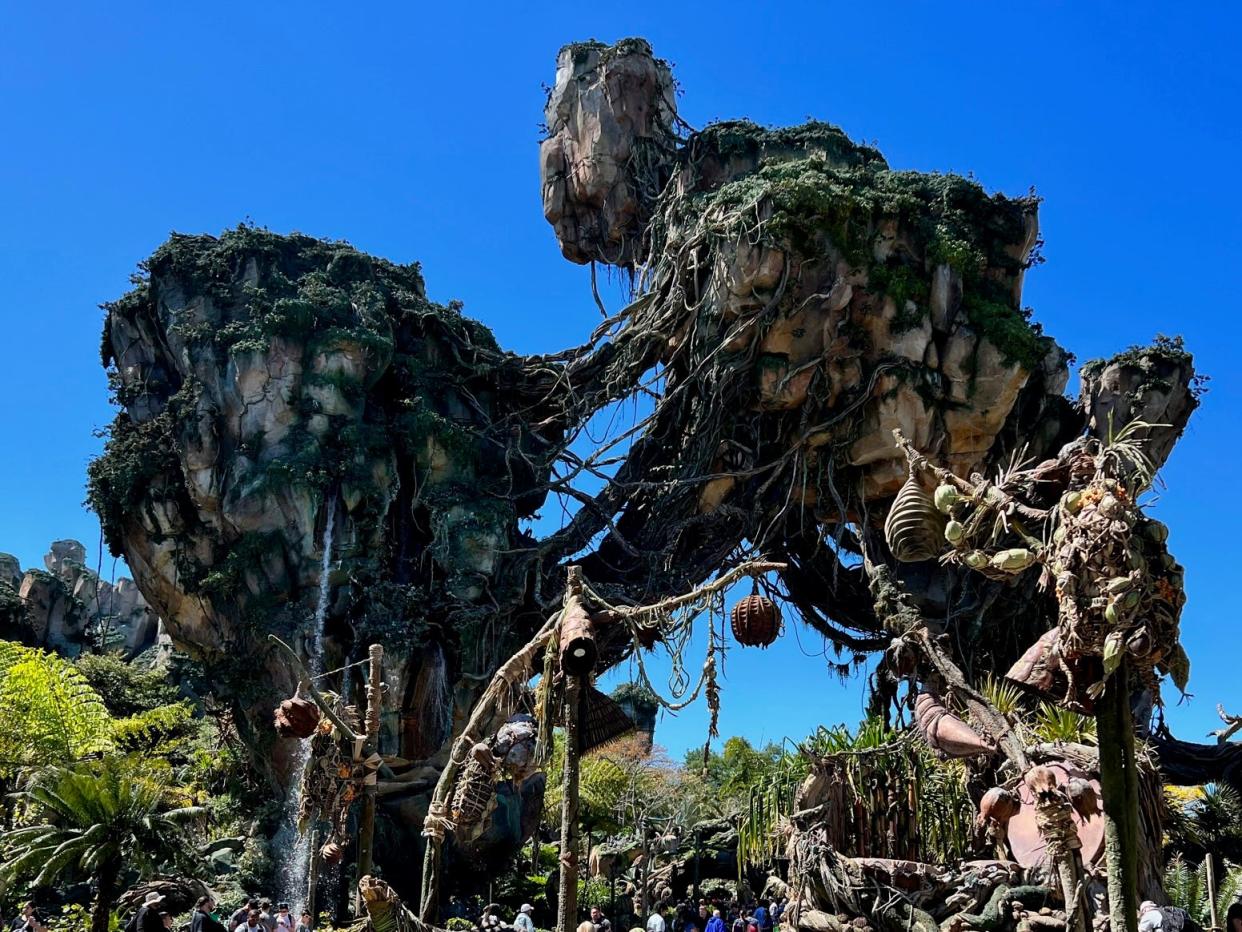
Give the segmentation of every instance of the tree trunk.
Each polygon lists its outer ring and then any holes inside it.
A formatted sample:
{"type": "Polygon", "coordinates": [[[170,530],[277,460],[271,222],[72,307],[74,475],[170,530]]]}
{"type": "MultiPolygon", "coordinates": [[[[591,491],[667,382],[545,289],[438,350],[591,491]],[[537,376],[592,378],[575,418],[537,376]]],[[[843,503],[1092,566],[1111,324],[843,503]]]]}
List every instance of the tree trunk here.
{"type": "Polygon", "coordinates": [[[562,782],[561,842],[557,932],[569,932],[576,925],[577,905],[578,855],[578,805],[579,783],[578,720],[581,689],[581,677],[566,674],[564,700],[565,748],[562,782]]]}
{"type": "Polygon", "coordinates": [[[1134,733],[1129,702],[1128,664],[1123,660],[1097,702],[1096,715],[1099,748],[1100,778],[1103,799],[1109,900],[1112,932],[1137,932],[1138,850],[1138,785],[1134,743],[1134,733]]]}
{"type": "Polygon", "coordinates": [[[108,862],[102,866],[97,877],[97,894],[91,917],[91,932],[109,932],[110,920],[113,906],[117,898],[120,869],[120,864],[115,862],[108,862]]]}

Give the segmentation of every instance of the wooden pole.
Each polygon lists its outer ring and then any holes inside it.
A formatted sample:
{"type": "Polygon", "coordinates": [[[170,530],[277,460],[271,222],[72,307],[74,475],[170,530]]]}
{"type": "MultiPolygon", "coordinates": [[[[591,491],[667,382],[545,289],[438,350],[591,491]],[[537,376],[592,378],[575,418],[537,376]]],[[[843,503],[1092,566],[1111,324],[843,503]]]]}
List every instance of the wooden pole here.
{"type": "Polygon", "coordinates": [[[642,834],[643,865],[640,875],[640,917],[645,925],[649,912],[648,887],[650,876],[651,847],[649,841],[649,829],[644,820],[640,820],[640,826],[642,834]]]}
{"type": "Polygon", "coordinates": [[[1100,780],[1103,799],[1106,857],[1111,926],[1112,932],[1137,932],[1138,856],[1138,820],[1137,775],[1134,744],[1134,732],[1129,702],[1128,663],[1123,659],[1096,703],[1096,716],[1099,753],[1100,780]]]}
{"type": "Polygon", "coordinates": [[[477,702],[463,731],[455,740],[448,760],[439,777],[433,793],[423,833],[426,838],[421,881],[420,920],[427,925],[436,921],[439,908],[439,884],[444,831],[452,826],[446,823],[447,804],[458,773],[479,733],[490,721],[505,697],[511,694],[511,683],[528,681],[533,674],[533,661],[551,641],[562,613],[558,612],[547,620],[541,629],[529,642],[498,669],[489,685],[477,702]]]}
{"type": "Polygon", "coordinates": [[[1208,901],[1211,929],[1219,930],[1219,919],[1216,902],[1217,896],[1213,855],[1208,851],[1205,855],[1205,862],[1208,896],[1208,901]]]}
{"type": "Polygon", "coordinates": [[[568,674],[565,678],[563,718],[565,747],[562,787],[560,867],[557,932],[571,932],[576,924],[577,906],[578,854],[579,755],[578,749],[579,707],[582,685],[580,677],[568,674]]]}
{"type": "MultiPolygon", "coordinates": [[[[376,751],[378,747],[383,694],[382,675],[383,646],[378,643],[369,646],[369,673],[366,691],[367,705],[365,724],[365,742],[359,758],[376,751]]],[[[358,876],[362,878],[370,875],[372,871],[377,785],[376,773],[367,773],[363,789],[363,804],[359,827],[358,852],[358,876]]],[[[360,914],[362,904],[360,894],[356,900],[355,915],[360,914]]]]}

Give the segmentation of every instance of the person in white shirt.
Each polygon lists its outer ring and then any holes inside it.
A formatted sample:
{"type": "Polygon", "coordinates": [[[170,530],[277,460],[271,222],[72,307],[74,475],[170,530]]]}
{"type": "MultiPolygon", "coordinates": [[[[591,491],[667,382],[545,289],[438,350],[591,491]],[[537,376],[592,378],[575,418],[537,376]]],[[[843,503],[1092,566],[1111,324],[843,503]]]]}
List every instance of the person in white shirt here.
{"type": "Polygon", "coordinates": [[[519,932],[535,932],[535,926],[532,919],[533,907],[531,904],[523,904],[520,909],[513,923],[513,928],[519,932]]]}
{"type": "Polygon", "coordinates": [[[666,923],[664,918],[658,910],[654,910],[651,914],[647,921],[646,926],[647,932],[666,932],[666,923]]]}

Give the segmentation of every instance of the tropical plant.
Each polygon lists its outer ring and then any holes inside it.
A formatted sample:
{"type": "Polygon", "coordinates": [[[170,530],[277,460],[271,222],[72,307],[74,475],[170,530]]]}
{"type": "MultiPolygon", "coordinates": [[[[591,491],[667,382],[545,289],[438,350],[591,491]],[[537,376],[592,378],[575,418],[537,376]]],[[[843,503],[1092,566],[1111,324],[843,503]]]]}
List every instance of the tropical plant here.
{"type": "Polygon", "coordinates": [[[1081,714],[1050,702],[1041,702],[1035,712],[1032,724],[1032,731],[1041,741],[1092,744],[1096,743],[1096,730],[1095,719],[1081,714]]]}
{"type": "Polygon", "coordinates": [[[112,714],[119,717],[133,716],[176,703],[180,696],[177,686],[173,685],[163,670],[144,666],[138,662],[128,662],[116,653],[88,654],[79,657],[75,664],[98,693],[112,714]]]}
{"type": "MultiPolygon", "coordinates": [[[[1193,866],[1179,854],[1172,857],[1166,866],[1164,881],[1164,888],[1170,904],[1184,909],[1192,920],[1205,927],[1211,923],[1211,911],[1208,893],[1207,862],[1193,866]]],[[[1218,920],[1223,919],[1230,905],[1242,895],[1242,867],[1227,861],[1222,866],[1222,875],[1216,886],[1216,912],[1218,920]]]]}
{"type": "Polygon", "coordinates": [[[51,653],[0,640],[0,720],[6,724],[0,732],[0,772],[7,774],[20,767],[75,761],[110,750],[112,746],[112,719],[99,695],[75,666],[51,653]]]}
{"type": "Polygon", "coordinates": [[[191,855],[196,850],[187,833],[187,827],[205,812],[201,807],[166,808],[167,785],[136,769],[122,758],[110,757],[89,765],[45,770],[27,789],[15,795],[35,820],[0,836],[4,859],[0,866],[0,875],[7,881],[33,876],[33,887],[49,886],[77,872],[89,876],[97,887],[91,917],[91,932],[108,932],[112,908],[120,889],[122,869],[133,868],[145,877],[169,862],[191,876],[200,866],[191,855]]]}
{"type": "Polygon", "coordinates": [[[1165,821],[1166,849],[1185,858],[1192,863],[1200,862],[1206,852],[1211,852],[1219,859],[1242,863],[1242,797],[1232,787],[1221,784],[1210,784],[1189,789],[1165,787],[1167,815],[1165,821]]]}

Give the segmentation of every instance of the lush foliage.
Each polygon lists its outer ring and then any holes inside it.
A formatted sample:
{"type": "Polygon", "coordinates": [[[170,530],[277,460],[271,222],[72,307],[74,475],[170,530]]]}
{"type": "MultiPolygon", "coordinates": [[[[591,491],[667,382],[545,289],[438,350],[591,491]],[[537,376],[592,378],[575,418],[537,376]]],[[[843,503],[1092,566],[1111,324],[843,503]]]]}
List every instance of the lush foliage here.
{"type": "Polygon", "coordinates": [[[147,876],[166,863],[193,874],[198,866],[189,855],[197,848],[185,831],[190,823],[205,814],[200,807],[171,807],[166,804],[168,785],[115,756],[74,768],[49,767],[19,797],[28,819],[0,837],[5,857],[0,872],[7,880],[31,876],[36,887],[53,885],[76,873],[93,879],[97,889],[91,927],[94,932],[106,932],[123,870],[130,867],[147,876]]]}
{"type": "MultiPolygon", "coordinates": [[[[1170,904],[1185,909],[1192,920],[1207,928],[1211,923],[1211,908],[1206,862],[1194,867],[1180,855],[1176,855],[1167,864],[1164,877],[1164,888],[1170,904]]],[[[1218,920],[1223,921],[1229,905],[1242,896],[1242,867],[1227,861],[1223,866],[1222,875],[1217,879],[1215,906],[1218,920]]]]}
{"type": "Polygon", "coordinates": [[[20,767],[70,763],[112,749],[112,720],[101,698],[78,668],[54,654],[0,640],[0,718],[6,725],[0,732],[0,768],[9,773],[20,767]]]}
{"type": "Polygon", "coordinates": [[[88,654],[81,655],[76,662],[77,668],[100,696],[110,712],[117,716],[132,716],[174,703],[179,699],[179,692],[161,669],[143,667],[136,663],[130,663],[116,653],[88,654]]]}

